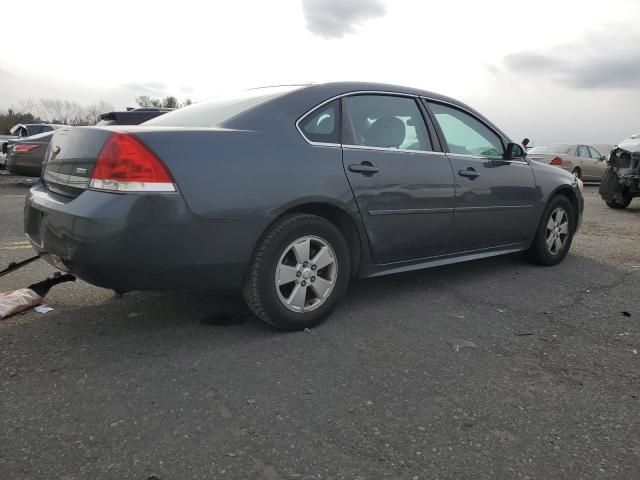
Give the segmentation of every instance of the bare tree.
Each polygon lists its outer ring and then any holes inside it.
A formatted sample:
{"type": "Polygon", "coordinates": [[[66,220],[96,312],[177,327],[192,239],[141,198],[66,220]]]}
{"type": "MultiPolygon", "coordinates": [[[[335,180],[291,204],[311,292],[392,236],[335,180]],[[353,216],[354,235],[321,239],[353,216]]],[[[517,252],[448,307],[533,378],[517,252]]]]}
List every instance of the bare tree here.
{"type": "Polygon", "coordinates": [[[11,105],[6,111],[0,112],[0,133],[5,134],[9,134],[12,127],[21,123],[36,123],[42,120],[36,116],[31,112],[34,105],[34,100],[29,99],[19,101],[16,105],[11,105]]]}
{"type": "Polygon", "coordinates": [[[40,99],[39,106],[42,112],[44,118],[53,123],[72,124],[75,119],[77,119],[82,108],[79,103],[73,101],[47,98],[40,99]]]}
{"type": "Polygon", "coordinates": [[[135,102],[141,107],[169,108],[179,108],[193,104],[192,100],[188,98],[181,102],[174,96],[167,96],[163,98],[153,98],[145,95],[143,96],[139,96],[135,98],[135,102]]]}

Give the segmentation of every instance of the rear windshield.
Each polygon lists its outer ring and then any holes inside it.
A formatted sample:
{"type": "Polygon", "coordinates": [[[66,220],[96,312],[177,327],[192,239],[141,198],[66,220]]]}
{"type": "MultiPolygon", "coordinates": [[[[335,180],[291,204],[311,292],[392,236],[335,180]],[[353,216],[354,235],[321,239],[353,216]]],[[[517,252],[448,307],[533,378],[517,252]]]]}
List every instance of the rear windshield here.
{"type": "Polygon", "coordinates": [[[557,144],[555,145],[543,145],[537,146],[528,151],[529,153],[548,154],[568,154],[572,146],[568,145],[557,144]]]}
{"type": "Polygon", "coordinates": [[[150,120],[141,125],[192,127],[213,127],[247,110],[274,98],[302,87],[299,86],[279,86],[247,90],[233,94],[220,96],[185,107],[150,120]]]}

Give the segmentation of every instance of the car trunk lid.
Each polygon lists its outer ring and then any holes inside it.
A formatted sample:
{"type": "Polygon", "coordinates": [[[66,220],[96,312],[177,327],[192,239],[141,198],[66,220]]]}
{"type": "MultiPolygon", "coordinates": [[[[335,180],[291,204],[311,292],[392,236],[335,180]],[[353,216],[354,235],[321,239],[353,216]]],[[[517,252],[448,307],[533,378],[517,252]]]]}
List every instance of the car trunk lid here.
{"type": "Polygon", "coordinates": [[[529,153],[528,156],[529,159],[537,162],[549,164],[553,159],[557,157],[563,160],[568,156],[565,154],[557,154],[553,153],[549,154],[543,153],[529,153]]]}
{"type": "Polygon", "coordinates": [[[42,179],[47,188],[56,193],[71,197],[75,197],[88,188],[92,172],[101,149],[112,132],[106,129],[87,127],[57,129],[53,135],[43,164],[42,179]]]}

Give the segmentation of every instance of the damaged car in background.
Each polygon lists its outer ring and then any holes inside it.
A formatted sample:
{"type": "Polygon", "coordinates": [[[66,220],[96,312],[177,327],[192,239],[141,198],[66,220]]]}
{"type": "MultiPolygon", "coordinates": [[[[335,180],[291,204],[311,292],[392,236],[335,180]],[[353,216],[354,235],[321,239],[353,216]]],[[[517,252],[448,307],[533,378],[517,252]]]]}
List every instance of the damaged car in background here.
{"type": "Polygon", "coordinates": [[[599,191],[602,198],[610,208],[621,209],[625,208],[629,205],[633,198],[640,196],[640,132],[623,141],[615,148],[611,151],[608,161],[609,166],[602,180],[599,191]]]}

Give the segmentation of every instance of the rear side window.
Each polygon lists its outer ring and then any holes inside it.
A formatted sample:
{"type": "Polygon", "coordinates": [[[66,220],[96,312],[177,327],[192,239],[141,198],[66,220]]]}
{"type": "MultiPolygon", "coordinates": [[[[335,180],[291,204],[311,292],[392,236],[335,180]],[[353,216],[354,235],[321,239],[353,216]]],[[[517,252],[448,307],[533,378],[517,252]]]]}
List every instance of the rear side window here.
{"type": "Polygon", "coordinates": [[[499,136],[474,117],[457,109],[434,103],[430,103],[430,107],[444,135],[450,153],[466,155],[503,158],[504,146],[499,136]]]}
{"type": "Polygon", "coordinates": [[[582,145],[578,147],[578,157],[586,158],[590,158],[590,156],[589,151],[587,147],[582,145]]]}
{"type": "Polygon", "coordinates": [[[301,131],[306,138],[312,142],[336,144],[340,144],[340,102],[337,100],[319,108],[304,118],[300,124],[301,131]]]}
{"type": "Polygon", "coordinates": [[[27,128],[26,132],[27,132],[25,136],[30,136],[38,134],[42,132],[42,126],[38,125],[30,125],[25,128],[27,128]]]}
{"type": "Polygon", "coordinates": [[[233,94],[221,96],[194,104],[162,115],[145,122],[144,125],[190,127],[214,127],[246,111],[270,100],[300,88],[299,86],[278,86],[248,90],[233,94]]]}
{"type": "Polygon", "coordinates": [[[423,117],[414,99],[397,96],[377,95],[356,95],[345,98],[345,106],[352,131],[353,137],[348,143],[345,138],[344,143],[362,146],[403,150],[433,151],[433,149],[423,117]]]}

